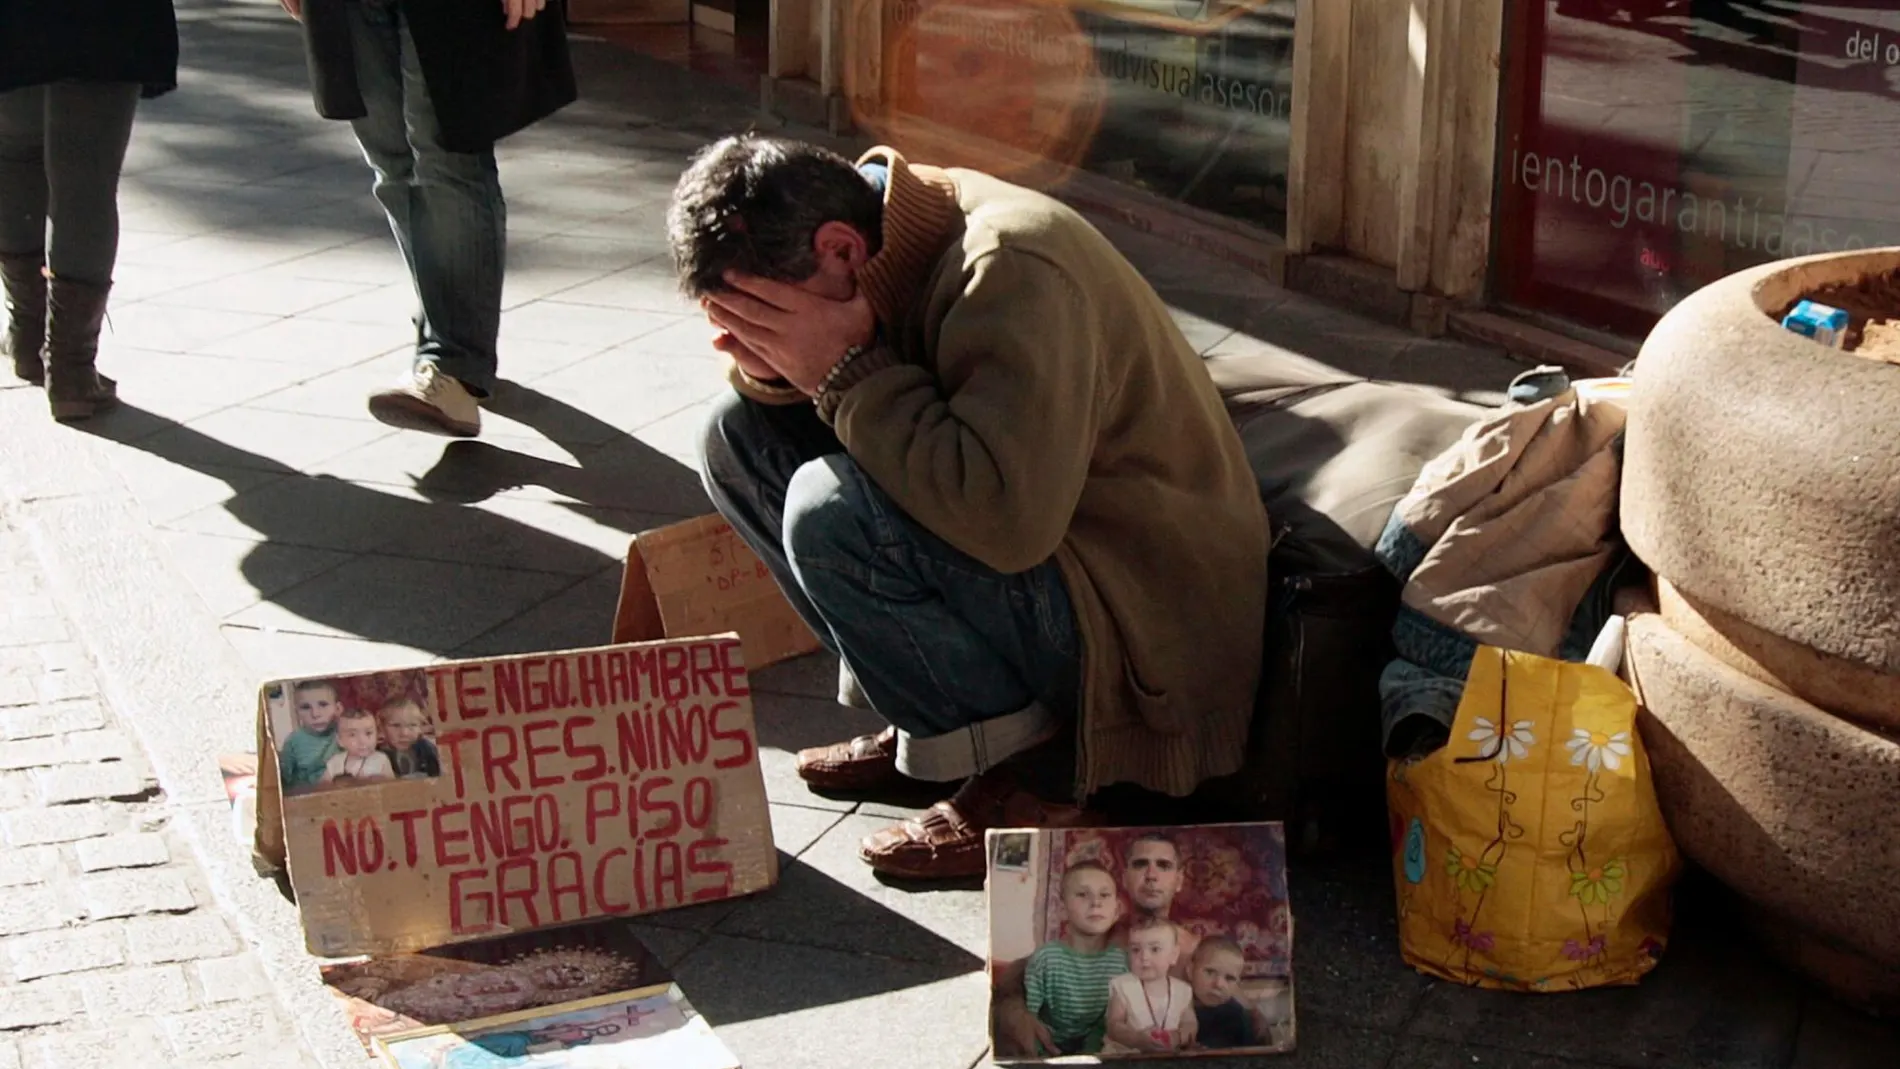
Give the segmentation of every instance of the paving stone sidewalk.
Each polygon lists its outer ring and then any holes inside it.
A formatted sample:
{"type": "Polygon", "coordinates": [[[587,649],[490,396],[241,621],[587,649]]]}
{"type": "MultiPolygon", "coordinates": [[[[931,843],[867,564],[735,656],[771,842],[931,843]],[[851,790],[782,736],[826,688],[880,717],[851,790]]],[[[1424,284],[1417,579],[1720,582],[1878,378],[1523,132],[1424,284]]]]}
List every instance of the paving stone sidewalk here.
{"type": "Polygon", "coordinates": [[[88,655],[73,638],[24,538],[0,516],[0,771],[0,831],[5,857],[0,864],[0,1069],[64,1069],[81,1066],[284,1066],[307,1066],[255,955],[242,945],[199,866],[171,829],[171,811],[134,739],[100,696],[88,655]]]}

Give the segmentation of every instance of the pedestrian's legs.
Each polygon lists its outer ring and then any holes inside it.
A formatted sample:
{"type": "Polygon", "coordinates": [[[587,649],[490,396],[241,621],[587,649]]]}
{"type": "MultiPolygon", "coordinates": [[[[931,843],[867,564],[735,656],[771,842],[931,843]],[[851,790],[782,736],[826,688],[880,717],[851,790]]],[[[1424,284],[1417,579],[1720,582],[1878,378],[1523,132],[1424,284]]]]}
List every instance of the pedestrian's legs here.
{"type": "Polygon", "coordinates": [[[45,166],[48,196],[46,209],[51,228],[46,260],[52,276],[102,287],[111,285],[120,233],[117,193],[141,88],[135,83],[59,82],[47,87],[45,166]]]}
{"type": "Polygon", "coordinates": [[[47,397],[52,415],[58,420],[80,420],[117,403],[116,383],[96,371],[97,347],[116,260],[119,238],[118,185],[141,90],[137,83],[60,82],[47,87],[45,156],[50,234],[47,246],[48,310],[44,352],[47,397]]]}
{"type": "Polygon", "coordinates": [[[707,488],[716,505],[772,570],[794,605],[822,640],[848,664],[875,709],[902,732],[899,768],[915,778],[942,781],[964,778],[1049,737],[1061,716],[1073,711],[1079,685],[1079,643],[1066,587],[1052,561],[1018,575],[1002,575],[961,553],[912,521],[853,463],[809,406],[766,406],[735,396],[721,403],[709,425],[702,464],[707,488]]]}
{"type": "Polygon", "coordinates": [[[46,284],[43,276],[47,202],[44,150],[45,89],[39,85],[0,93],[0,284],[4,289],[7,331],[0,339],[0,351],[11,357],[14,376],[36,384],[44,379],[40,352],[45,338],[46,284]]]}
{"type": "Polygon", "coordinates": [[[459,380],[475,396],[485,396],[494,390],[505,256],[506,210],[493,150],[462,154],[443,147],[440,128],[409,28],[393,0],[359,0],[355,17],[358,85],[370,114],[353,123],[360,143],[376,175],[375,194],[386,210],[410,271],[419,301],[417,360],[459,380]]]}
{"type": "Polygon", "coordinates": [[[41,255],[44,249],[48,199],[44,156],[45,86],[33,86],[0,93],[0,255],[41,255]]]}
{"type": "MultiPolygon", "coordinates": [[[[386,212],[395,240],[414,280],[414,260],[411,238],[411,192],[414,180],[414,155],[408,142],[404,116],[401,41],[394,4],[386,0],[362,0],[349,6],[356,80],[367,114],[352,121],[352,130],[374,175],[373,194],[386,212]]],[[[419,332],[423,316],[418,308],[417,319],[419,332]]]]}

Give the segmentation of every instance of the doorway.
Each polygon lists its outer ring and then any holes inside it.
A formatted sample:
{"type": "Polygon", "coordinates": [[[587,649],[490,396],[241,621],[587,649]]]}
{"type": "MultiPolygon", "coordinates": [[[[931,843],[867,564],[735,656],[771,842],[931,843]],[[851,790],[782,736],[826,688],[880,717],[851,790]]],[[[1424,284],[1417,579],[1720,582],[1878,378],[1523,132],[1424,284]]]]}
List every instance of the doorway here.
{"type": "Polygon", "coordinates": [[[569,23],[575,28],[619,46],[749,90],[755,89],[768,66],[772,0],[569,0],[569,23]]]}

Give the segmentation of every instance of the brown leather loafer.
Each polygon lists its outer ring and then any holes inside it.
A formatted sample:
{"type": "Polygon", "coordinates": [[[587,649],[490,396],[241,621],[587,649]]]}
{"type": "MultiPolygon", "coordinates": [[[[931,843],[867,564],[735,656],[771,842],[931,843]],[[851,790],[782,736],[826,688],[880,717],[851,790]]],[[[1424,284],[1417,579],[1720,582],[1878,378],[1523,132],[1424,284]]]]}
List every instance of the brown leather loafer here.
{"type": "Polygon", "coordinates": [[[845,742],[800,751],[796,757],[798,774],[813,789],[824,791],[857,792],[888,790],[910,782],[896,767],[897,737],[896,728],[888,728],[880,733],[858,737],[845,742]]]}
{"type": "Polygon", "coordinates": [[[1082,808],[1046,802],[1017,786],[1014,775],[1006,768],[970,779],[952,799],[937,803],[919,815],[865,836],[859,850],[861,859],[882,875],[900,879],[927,881],[980,877],[985,873],[985,832],[992,827],[1081,827],[1102,825],[1101,816],[1082,808]]]}

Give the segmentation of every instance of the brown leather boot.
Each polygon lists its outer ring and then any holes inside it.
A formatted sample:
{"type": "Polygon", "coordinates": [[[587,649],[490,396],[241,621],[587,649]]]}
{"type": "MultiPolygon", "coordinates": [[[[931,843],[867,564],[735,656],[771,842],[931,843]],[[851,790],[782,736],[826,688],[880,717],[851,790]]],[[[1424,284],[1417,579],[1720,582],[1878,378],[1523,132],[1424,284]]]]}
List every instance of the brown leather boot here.
{"type": "Polygon", "coordinates": [[[796,756],[797,774],[812,788],[819,791],[874,792],[896,788],[910,781],[896,768],[897,738],[895,727],[881,732],[826,746],[800,750],[796,756]]]}
{"type": "Polygon", "coordinates": [[[7,332],[0,340],[0,345],[11,358],[15,377],[37,385],[43,383],[44,373],[41,352],[45,337],[47,288],[43,270],[43,253],[0,254],[0,281],[3,285],[8,324],[7,332]]]}
{"type": "Polygon", "coordinates": [[[49,275],[48,292],[47,336],[44,354],[47,394],[52,415],[58,422],[82,420],[117,404],[116,382],[96,371],[97,346],[110,288],[49,275]]]}
{"type": "Polygon", "coordinates": [[[990,828],[1072,828],[1104,825],[1103,815],[1080,807],[1048,802],[1022,788],[1016,768],[1008,765],[993,768],[967,781],[951,799],[937,803],[919,815],[871,833],[860,841],[859,857],[881,875],[910,880],[927,881],[980,877],[986,873],[985,836],[990,828]]]}

